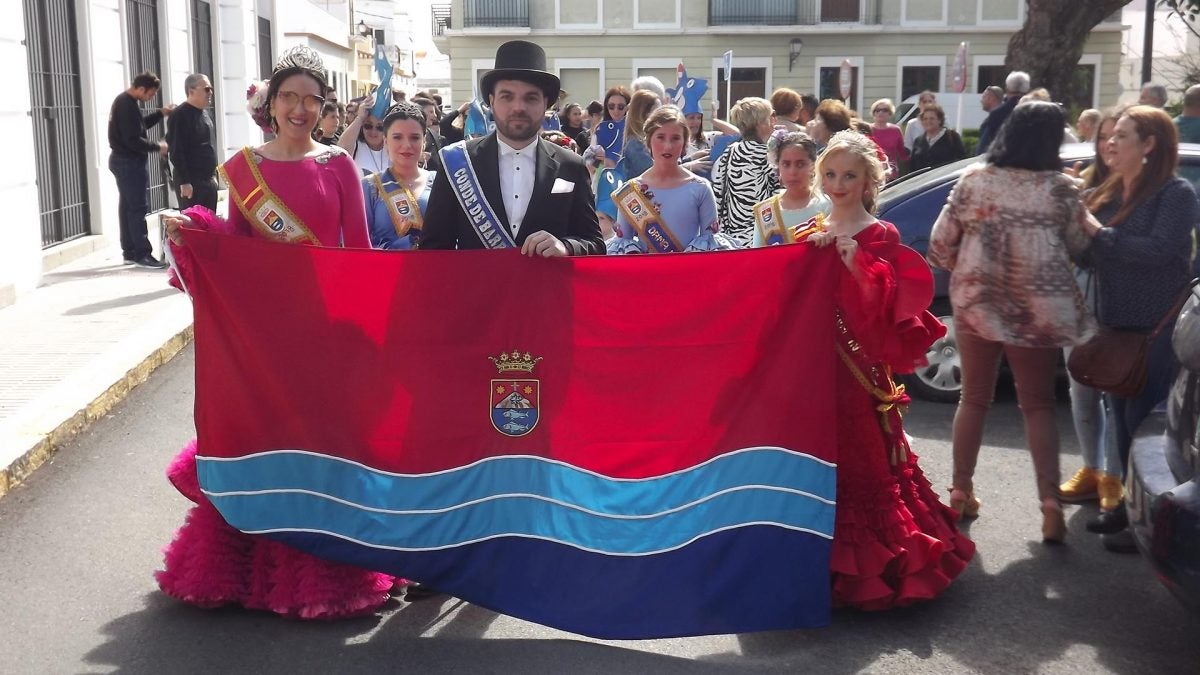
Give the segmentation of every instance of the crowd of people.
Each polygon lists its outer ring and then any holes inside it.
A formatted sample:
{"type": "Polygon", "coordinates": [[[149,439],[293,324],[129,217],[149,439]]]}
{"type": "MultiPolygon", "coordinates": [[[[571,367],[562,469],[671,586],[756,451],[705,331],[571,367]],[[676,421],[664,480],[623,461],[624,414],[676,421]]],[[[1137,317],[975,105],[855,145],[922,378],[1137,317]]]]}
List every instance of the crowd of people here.
{"type": "MultiPolygon", "coordinates": [[[[1149,331],[1161,322],[1190,278],[1200,206],[1190,183],[1174,176],[1181,136],[1193,140],[1200,124],[1200,87],[1189,88],[1180,122],[1152,104],[1081,113],[1075,133],[1097,149],[1092,166],[1064,171],[1057,150],[1071,132],[1063,109],[1019,71],[981,94],[986,116],[977,146],[985,158],[962,175],[932,231],[928,261],[950,271],[954,327],[962,357],[962,395],[953,425],[953,476],[947,503],[941,501],[922,472],[899,415],[908,398],[892,378],[922,365],[927,348],[947,330],[930,312],[898,302],[906,284],[927,284],[925,262],[901,245],[897,229],[874,214],[880,189],[891,177],[965,158],[967,150],[931,91],[920,95],[918,112],[903,130],[891,122],[896,106],[886,98],[873,103],[868,123],[837,99],[822,100],[787,89],[732,104],[728,120],[706,118],[694,103],[679,107],[655,78],[640,78],[586,105],[565,101],[540,46],[517,40],[499,47],[495,67],[479,81],[496,131],[471,139],[463,123],[471,104],[440,117],[440,102],[428,95],[393,104],[378,118],[370,98],[343,108],[331,99],[319,55],[300,47],[282,57],[254,114],[274,137],[231,158],[219,169],[234,205],[226,220],[202,201],[166,220],[182,283],[190,272],[179,229],[195,227],[304,244],[397,250],[515,248],[532,257],[730,250],[797,243],[834,250],[843,263],[835,280],[839,361],[838,500],[831,566],[835,605],[874,610],[935,598],[970,562],[975,547],[955,523],[981,514],[974,473],[1001,356],[1012,366],[1034,470],[1043,541],[1054,544],[1067,538],[1061,502],[1100,498],[1101,515],[1090,525],[1113,550],[1129,550],[1121,488],[1133,429],[1164,397],[1176,369],[1169,322],[1150,347],[1148,385],[1130,399],[1071,384],[1072,406],[1084,467],[1062,483],[1054,412],[1055,366],[1061,353],[1095,336],[1098,326],[1149,331]],[[263,224],[253,208],[266,197],[286,204],[285,223],[263,224]],[[543,130],[547,115],[557,116],[557,130],[543,130]]],[[[234,603],[302,618],[333,618],[374,611],[403,580],[327,562],[230,529],[196,486],[194,441],[171,465],[170,479],[195,505],[168,551],[159,584],[166,593],[203,607],[234,603]]],[[[208,192],[192,179],[193,196],[208,192]]]]}

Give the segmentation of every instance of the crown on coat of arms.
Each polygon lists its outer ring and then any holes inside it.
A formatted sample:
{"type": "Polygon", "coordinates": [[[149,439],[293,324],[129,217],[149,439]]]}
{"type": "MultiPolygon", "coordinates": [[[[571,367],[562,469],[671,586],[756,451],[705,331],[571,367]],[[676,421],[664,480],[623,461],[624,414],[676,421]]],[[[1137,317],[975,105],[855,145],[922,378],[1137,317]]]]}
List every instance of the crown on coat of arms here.
{"type": "Polygon", "coordinates": [[[497,357],[488,356],[488,358],[495,366],[500,373],[509,372],[521,372],[532,373],[536,363],[542,360],[542,357],[532,357],[530,353],[526,352],[523,354],[518,350],[514,350],[510,353],[502,353],[497,357]]]}

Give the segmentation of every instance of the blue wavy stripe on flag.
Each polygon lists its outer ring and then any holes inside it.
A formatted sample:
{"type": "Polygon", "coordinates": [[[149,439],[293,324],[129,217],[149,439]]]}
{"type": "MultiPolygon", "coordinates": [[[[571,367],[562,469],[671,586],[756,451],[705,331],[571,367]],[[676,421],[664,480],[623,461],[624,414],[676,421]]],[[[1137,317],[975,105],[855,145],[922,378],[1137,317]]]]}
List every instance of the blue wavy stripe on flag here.
{"type": "Polygon", "coordinates": [[[512,496],[530,496],[594,513],[621,516],[651,516],[685,508],[728,491],[758,487],[787,490],[832,504],[835,496],[836,466],[803,453],[765,446],[729,452],[692,467],[657,476],[637,479],[612,478],[558,461],[529,456],[501,456],[484,459],[462,467],[425,474],[399,474],[377,470],[349,460],[308,451],[282,450],[264,452],[233,459],[197,458],[200,483],[210,497],[283,490],[305,491],[371,509],[400,513],[448,510],[483,501],[512,496]]]}
{"type": "Polygon", "coordinates": [[[601,639],[644,639],[816,627],[829,624],[831,602],[829,572],[830,541],[806,533],[765,526],[750,526],[713,534],[683,548],[651,556],[623,557],[592,553],[547,541],[524,539],[494,539],[457,548],[417,552],[376,549],[327,535],[292,532],[268,536],[317,556],[418,581],[441,592],[485,608],[552,627],[601,639]]]}
{"type": "Polygon", "coordinates": [[[211,500],[231,526],[251,534],[302,532],[326,534],[369,547],[409,551],[445,549],[500,538],[522,538],[546,540],[605,555],[650,555],[681,548],[710,535],[740,527],[766,525],[832,538],[835,507],[832,503],[795,492],[773,488],[747,488],[726,491],[682,509],[636,518],[602,515],[534,497],[509,496],[465,505],[448,511],[399,514],[367,509],[318,494],[295,491],[276,491],[246,494],[209,495],[211,500]]]}

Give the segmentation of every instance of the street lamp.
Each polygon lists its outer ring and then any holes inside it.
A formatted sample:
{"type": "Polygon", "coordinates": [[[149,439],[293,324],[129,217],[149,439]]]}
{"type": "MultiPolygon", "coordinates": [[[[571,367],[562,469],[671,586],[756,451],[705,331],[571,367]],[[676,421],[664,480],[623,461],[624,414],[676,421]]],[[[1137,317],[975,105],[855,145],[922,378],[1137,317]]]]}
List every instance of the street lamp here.
{"type": "Polygon", "coordinates": [[[799,56],[803,46],[803,42],[801,38],[792,38],[789,43],[789,72],[791,72],[795,62],[799,56]]]}
{"type": "Polygon", "coordinates": [[[356,29],[358,34],[364,37],[369,37],[372,33],[371,27],[366,24],[364,20],[360,20],[357,25],[356,29]]]}

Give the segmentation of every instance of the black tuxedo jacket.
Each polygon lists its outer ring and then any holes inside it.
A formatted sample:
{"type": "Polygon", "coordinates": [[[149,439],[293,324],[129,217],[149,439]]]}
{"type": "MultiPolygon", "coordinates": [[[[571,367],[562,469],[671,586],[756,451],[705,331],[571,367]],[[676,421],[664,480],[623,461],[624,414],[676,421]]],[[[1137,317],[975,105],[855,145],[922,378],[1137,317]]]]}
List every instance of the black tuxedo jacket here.
{"type": "MultiPolygon", "coordinates": [[[[522,245],[528,235],[543,230],[563,241],[570,255],[605,254],[605,247],[599,227],[587,169],[578,154],[539,138],[536,142],[536,168],[534,185],[525,216],[515,239],[518,246],[522,245]],[[556,178],[575,183],[571,192],[551,193],[556,178]]],[[[424,222],[419,249],[478,249],[485,248],[462,208],[451,185],[451,178],[444,170],[437,173],[423,218],[424,222]]],[[[482,187],[482,192],[506,230],[512,234],[501,193],[498,163],[498,144],[496,133],[466,142],[466,150],[482,187]]]]}

